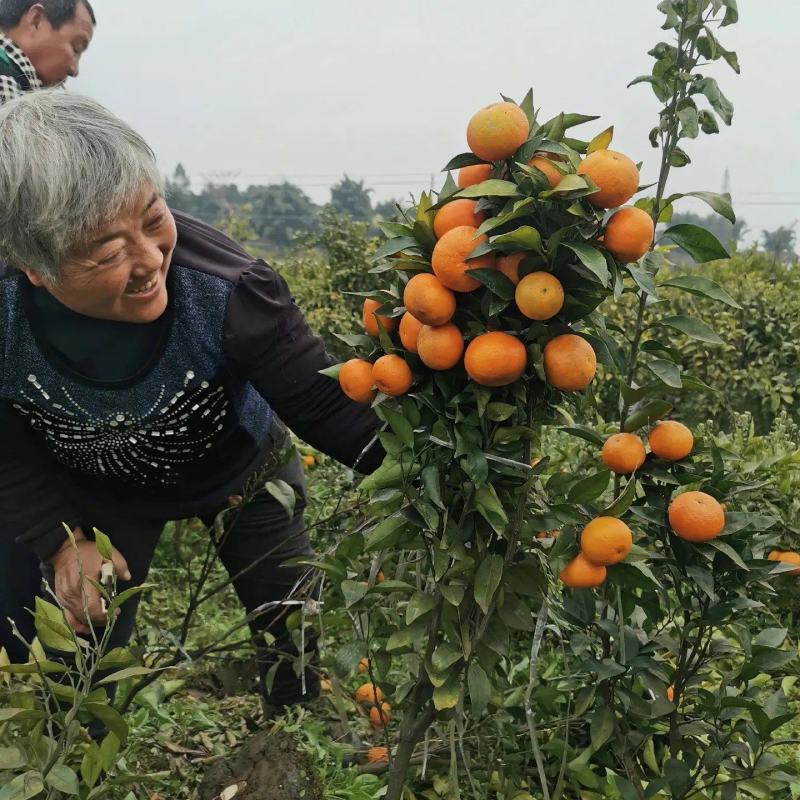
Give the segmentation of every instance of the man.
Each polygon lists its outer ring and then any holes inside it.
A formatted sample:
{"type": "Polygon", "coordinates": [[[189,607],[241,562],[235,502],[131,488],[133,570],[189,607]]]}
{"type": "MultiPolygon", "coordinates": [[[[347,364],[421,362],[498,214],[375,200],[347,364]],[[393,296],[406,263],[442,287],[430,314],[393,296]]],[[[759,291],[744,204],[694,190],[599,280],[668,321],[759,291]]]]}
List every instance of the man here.
{"type": "Polygon", "coordinates": [[[80,58],[90,44],[96,23],[94,12],[88,0],[0,0],[0,105],[26,92],[59,85],[68,78],[78,76],[80,58]]]}

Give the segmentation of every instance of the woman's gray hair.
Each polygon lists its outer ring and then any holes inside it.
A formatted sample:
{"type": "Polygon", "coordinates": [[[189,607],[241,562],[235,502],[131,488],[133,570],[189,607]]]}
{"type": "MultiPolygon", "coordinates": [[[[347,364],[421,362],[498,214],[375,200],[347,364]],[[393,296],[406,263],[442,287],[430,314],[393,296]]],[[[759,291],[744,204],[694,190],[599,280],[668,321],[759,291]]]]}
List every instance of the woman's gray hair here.
{"type": "Polygon", "coordinates": [[[63,261],[89,243],[99,230],[148,190],[164,191],[153,153],[142,137],[101,105],[91,99],[57,90],[29,93],[0,107],[0,260],[20,269],[28,268],[50,282],[58,282],[63,261]]]}

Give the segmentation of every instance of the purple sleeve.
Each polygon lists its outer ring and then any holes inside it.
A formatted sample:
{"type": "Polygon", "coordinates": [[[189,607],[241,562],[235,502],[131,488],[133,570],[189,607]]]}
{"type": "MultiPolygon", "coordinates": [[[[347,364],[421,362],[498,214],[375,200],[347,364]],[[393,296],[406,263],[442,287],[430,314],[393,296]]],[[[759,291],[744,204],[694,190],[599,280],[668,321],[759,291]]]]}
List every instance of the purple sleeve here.
{"type": "Polygon", "coordinates": [[[364,473],[372,472],[382,461],[385,452],[375,437],[382,423],[369,406],[353,402],[344,395],[336,380],[318,373],[335,362],[327,355],[320,339],[313,335],[302,313],[295,303],[285,280],[264,262],[257,261],[242,274],[232,293],[228,304],[224,340],[226,354],[237,370],[253,384],[284,422],[303,440],[342,463],[364,473]]]}

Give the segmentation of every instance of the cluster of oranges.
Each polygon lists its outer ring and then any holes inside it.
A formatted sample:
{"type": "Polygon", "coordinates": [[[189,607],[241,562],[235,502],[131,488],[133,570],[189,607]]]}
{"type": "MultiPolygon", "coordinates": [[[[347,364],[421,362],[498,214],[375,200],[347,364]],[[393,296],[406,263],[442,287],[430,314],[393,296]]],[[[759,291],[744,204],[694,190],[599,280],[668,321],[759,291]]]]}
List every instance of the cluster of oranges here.
{"type": "Polygon", "coordinates": [[[355,699],[356,703],[369,709],[369,717],[372,727],[377,730],[381,729],[387,726],[391,720],[391,705],[384,700],[384,695],[380,687],[371,682],[367,682],[358,687],[355,694],[355,699]]]}
{"type": "MultiPolygon", "coordinates": [[[[585,528],[581,537],[581,551],[561,572],[561,581],[573,588],[591,588],[602,584],[606,578],[606,567],[624,559],[630,550],[632,542],[629,528],[617,518],[598,517],[585,528]]],[[[669,504],[668,515],[670,527],[679,538],[695,543],[707,542],[719,536],[725,526],[725,509],[713,496],[699,491],[689,491],[679,495],[669,504]]],[[[651,430],[648,437],[649,448],[655,457],[671,462],[677,462],[687,457],[693,449],[694,439],[692,432],[680,422],[671,420],[658,422],[651,430]]],[[[628,433],[619,433],[608,438],[601,451],[601,459],[614,473],[630,475],[642,466],[646,458],[645,446],[638,436],[628,433]]],[[[800,554],[796,563],[800,564],[800,554]]]]}
{"type": "MultiPolygon", "coordinates": [[[[417,272],[406,284],[403,293],[404,313],[399,317],[375,314],[382,304],[373,298],[364,301],[362,319],[365,331],[373,337],[397,334],[399,342],[396,352],[379,357],[374,363],[355,357],[341,366],[338,379],[344,392],[356,402],[371,403],[377,390],[394,397],[408,393],[415,379],[405,355],[413,352],[428,370],[448,370],[462,363],[472,381],[486,387],[502,387],[513,383],[524,374],[529,360],[525,344],[514,334],[494,329],[479,334],[466,343],[464,334],[455,320],[460,298],[477,290],[483,285],[469,271],[491,269],[503,274],[513,283],[516,308],[526,319],[542,322],[555,318],[565,305],[565,290],[559,278],[548,269],[546,260],[524,250],[500,253],[492,251],[470,257],[477,247],[489,238],[478,230],[487,217],[474,199],[454,197],[440,206],[432,222],[436,240],[431,257],[431,271],[417,272]],[[520,276],[521,263],[527,259],[536,269],[520,276]]],[[[484,107],[474,115],[467,126],[467,141],[473,154],[486,163],[463,167],[458,174],[458,186],[462,189],[489,180],[499,163],[511,158],[528,139],[531,127],[524,111],[514,103],[503,102],[484,107]]],[[[564,156],[538,151],[528,161],[528,166],[540,172],[554,188],[572,171],[591,180],[599,189],[585,198],[597,209],[618,208],[638,191],[639,171],[632,159],[618,152],[599,149],[586,156],[575,169],[564,156]]],[[[588,340],[574,333],[561,333],[544,344],[543,365],[547,383],[564,392],[578,392],[586,388],[594,378],[598,361],[588,340]]],[[[621,262],[636,261],[649,250],[654,230],[651,216],[637,207],[622,207],[607,222],[598,243],[621,262]]]]}
{"type": "Polygon", "coordinates": [[[593,588],[602,584],[607,578],[607,567],[619,563],[625,559],[632,548],[633,541],[631,529],[622,521],[614,517],[601,516],[594,519],[583,529],[580,539],[580,551],[566,566],[562,571],[560,577],[563,583],[572,588],[593,588]]]}

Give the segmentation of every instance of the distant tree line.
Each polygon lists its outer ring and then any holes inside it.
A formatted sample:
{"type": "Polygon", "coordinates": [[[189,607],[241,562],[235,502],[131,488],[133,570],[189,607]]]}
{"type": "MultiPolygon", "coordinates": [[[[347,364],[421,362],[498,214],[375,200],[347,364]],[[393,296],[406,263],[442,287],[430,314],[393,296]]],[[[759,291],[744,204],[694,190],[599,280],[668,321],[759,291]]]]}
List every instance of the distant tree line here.
{"type": "Polygon", "coordinates": [[[222,227],[239,238],[256,239],[268,247],[282,249],[290,245],[298,234],[311,233],[319,229],[322,209],[327,208],[339,214],[346,214],[354,220],[374,224],[377,218],[390,219],[396,212],[395,201],[388,201],[372,204],[371,189],[345,175],[330,188],[330,203],[321,206],[313,202],[301,188],[290,182],[262,185],[251,185],[242,191],[236,184],[207,183],[201,192],[193,192],[190,179],[183,165],[179,164],[166,183],[169,201],[172,207],[186,212],[206,222],[222,227]]]}

